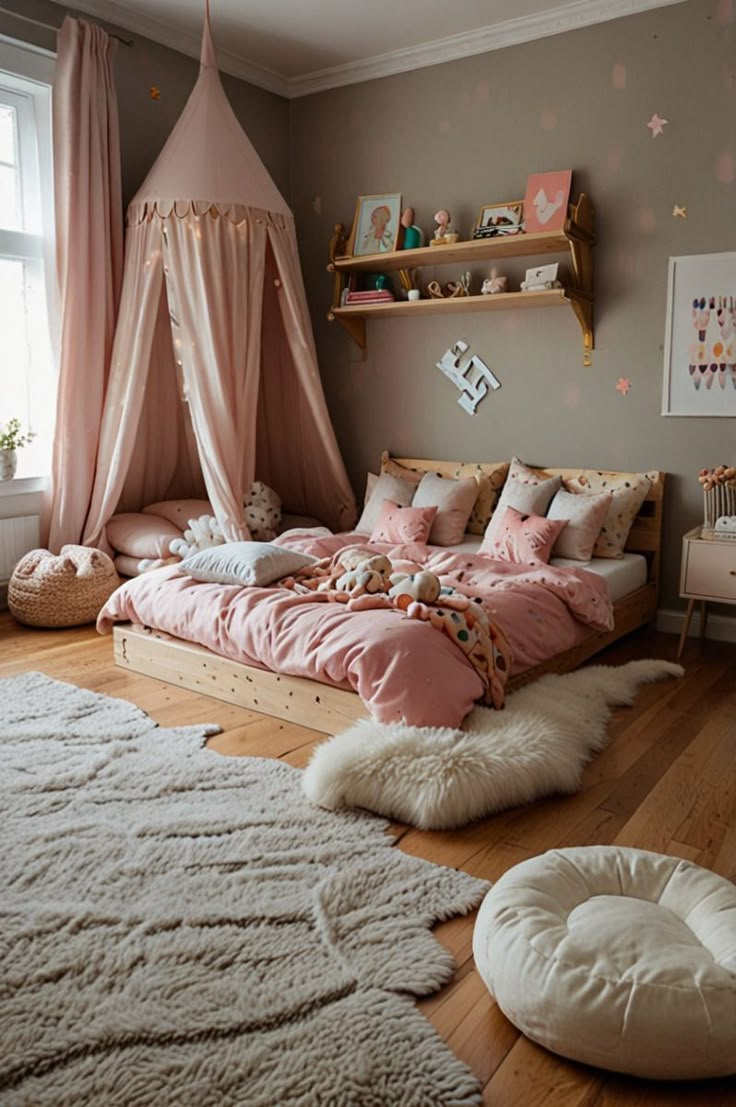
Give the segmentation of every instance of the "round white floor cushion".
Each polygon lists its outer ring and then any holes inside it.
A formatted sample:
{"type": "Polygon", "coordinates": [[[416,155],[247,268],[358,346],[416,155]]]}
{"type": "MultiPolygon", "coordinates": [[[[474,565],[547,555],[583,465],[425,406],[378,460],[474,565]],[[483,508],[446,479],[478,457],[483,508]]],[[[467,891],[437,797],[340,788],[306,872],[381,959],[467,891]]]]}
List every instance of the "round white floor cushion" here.
{"type": "Polygon", "coordinates": [[[736,886],[705,869],[679,859],[630,848],[595,846],[554,850],[513,867],[496,884],[482,903],[474,931],[473,950],[478,970],[506,1017],[532,1040],[567,1058],[621,1072],[657,1079],[689,1079],[736,1073],[736,886]]]}

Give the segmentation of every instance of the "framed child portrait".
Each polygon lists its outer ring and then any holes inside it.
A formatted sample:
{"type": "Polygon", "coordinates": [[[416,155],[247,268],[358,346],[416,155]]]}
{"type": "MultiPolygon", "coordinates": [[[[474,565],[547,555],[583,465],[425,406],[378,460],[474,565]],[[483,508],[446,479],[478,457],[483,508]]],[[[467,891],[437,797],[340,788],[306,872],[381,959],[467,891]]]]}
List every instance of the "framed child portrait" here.
{"type": "Polygon", "coordinates": [[[401,202],[401,194],[379,194],[358,197],[353,225],[346,247],[347,254],[353,256],[366,256],[394,252],[398,247],[400,230],[401,202]]]}

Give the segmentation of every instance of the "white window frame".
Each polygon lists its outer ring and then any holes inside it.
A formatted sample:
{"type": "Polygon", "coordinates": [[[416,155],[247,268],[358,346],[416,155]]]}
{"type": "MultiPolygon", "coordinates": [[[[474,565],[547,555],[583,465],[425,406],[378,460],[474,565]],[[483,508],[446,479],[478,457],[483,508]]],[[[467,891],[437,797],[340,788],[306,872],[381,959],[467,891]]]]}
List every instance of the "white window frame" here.
{"type": "MultiPolygon", "coordinates": [[[[55,55],[43,49],[17,42],[0,35],[0,88],[5,99],[15,107],[18,132],[18,161],[22,183],[21,199],[24,211],[24,231],[0,229],[0,255],[25,261],[38,266],[38,274],[44,274],[51,346],[55,361],[58,365],[58,294],[55,265],[51,105],[52,88],[55,66],[55,55]]],[[[0,484],[0,495],[13,494],[12,481],[0,484]]],[[[25,478],[24,486],[32,481],[34,485],[45,483],[46,473],[37,478],[25,478]]]]}

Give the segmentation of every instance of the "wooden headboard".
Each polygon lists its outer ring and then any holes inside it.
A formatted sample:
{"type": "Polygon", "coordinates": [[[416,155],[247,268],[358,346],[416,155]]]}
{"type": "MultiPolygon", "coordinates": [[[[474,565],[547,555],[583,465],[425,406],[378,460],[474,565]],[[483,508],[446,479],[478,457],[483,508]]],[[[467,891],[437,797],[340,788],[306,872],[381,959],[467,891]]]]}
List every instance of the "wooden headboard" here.
{"type": "MultiPolygon", "coordinates": [[[[648,471],[646,474],[652,482],[650,488],[630,531],[625,548],[627,552],[643,554],[648,562],[648,582],[658,582],[662,525],[662,511],[665,479],[666,473],[659,471],[648,471]]],[[[396,457],[384,451],[382,461],[389,458],[397,464],[408,468],[424,472],[434,472],[446,476],[454,476],[462,462],[441,460],[396,457]]],[[[563,480],[572,479],[580,473],[581,469],[528,466],[541,476],[561,476],[563,480]]],[[[634,478],[640,475],[621,471],[596,470],[595,473],[620,479],[634,478]]],[[[491,474],[501,463],[474,463],[482,471],[491,474]]]]}

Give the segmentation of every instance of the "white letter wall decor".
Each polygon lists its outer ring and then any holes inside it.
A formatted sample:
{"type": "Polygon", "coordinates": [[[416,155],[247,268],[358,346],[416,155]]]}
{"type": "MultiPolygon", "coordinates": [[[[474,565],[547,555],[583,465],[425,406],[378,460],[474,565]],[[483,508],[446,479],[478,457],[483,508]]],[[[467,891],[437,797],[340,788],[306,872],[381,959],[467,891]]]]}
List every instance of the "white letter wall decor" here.
{"type": "Polygon", "coordinates": [[[469,414],[476,415],[479,403],[487,396],[489,385],[494,390],[501,388],[501,383],[487,365],[476,355],[466,357],[470,346],[461,339],[444,353],[436,365],[462,393],[457,403],[469,414]]]}

